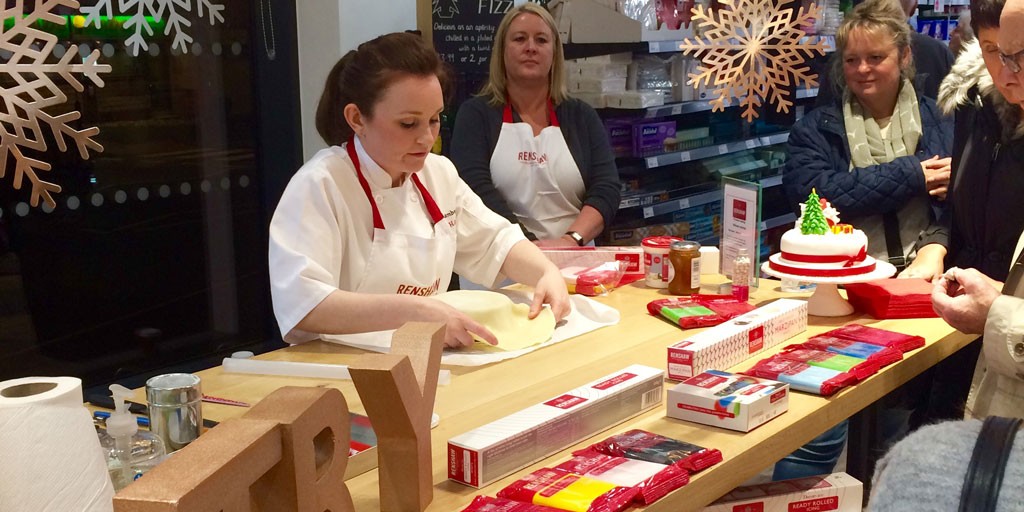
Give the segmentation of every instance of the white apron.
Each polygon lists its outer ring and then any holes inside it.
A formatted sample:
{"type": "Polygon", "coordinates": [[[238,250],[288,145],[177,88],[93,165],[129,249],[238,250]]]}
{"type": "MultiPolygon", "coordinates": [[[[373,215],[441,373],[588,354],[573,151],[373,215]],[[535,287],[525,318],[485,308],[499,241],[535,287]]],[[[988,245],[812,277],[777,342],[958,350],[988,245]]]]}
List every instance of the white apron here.
{"type": "Polygon", "coordinates": [[[507,202],[520,223],[540,239],[558,238],[564,234],[579,214],[583,205],[585,186],[579,169],[562,134],[553,106],[548,100],[550,124],[534,137],[532,127],[526,122],[515,123],[510,105],[504,107],[503,122],[497,143],[490,162],[492,180],[507,202]]]}
{"type": "Polygon", "coordinates": [[[347,152],[355,168],[359,182],[371,206],[374,226],[372,245],[363,277],[354,291],[359,293],[406,294],[425,296],[447,291],[453,269],[457,244],[456,240],[455,217],[446,220],[434,200],[415,173],[410,176],[421,196],[433,223],[433,237],[428,238],[386,231],[379,211],[368,184],[362,173],[354,142],[350,136],[347,146],[347,152]]]}

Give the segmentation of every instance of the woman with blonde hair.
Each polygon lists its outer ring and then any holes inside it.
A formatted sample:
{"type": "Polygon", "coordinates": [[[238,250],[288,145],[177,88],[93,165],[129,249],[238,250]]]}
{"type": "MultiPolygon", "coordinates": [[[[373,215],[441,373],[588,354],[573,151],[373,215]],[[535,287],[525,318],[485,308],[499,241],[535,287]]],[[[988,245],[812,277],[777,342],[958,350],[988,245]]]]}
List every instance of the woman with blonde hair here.
{"type": "Polygon", "coordinates": [[[527,236],[540,246],[570,246],[585,245],[599,235],[617,210],[619,201],[619,180],[612,153],[600,119],[590,106],[567,95],[563,51],[555,22],[547,10],[533,3],[526,3],[509,10],[499,26],[494,40],[488,80],[478,95],[463,104],[457,114],[451,148],[451,157],[463,178],[489,208],[521,226],[527,236]]]}
{"type": "MultiPolygon", "coordinates": [[[[914,258],[915,248],[930,242],[930,237],[939,236],[928,228],[935,217],[932,206],[944,198],[949,178],[953,120],[942,116],[934,101],[921,95],[912,82],[914,74],[910,32],[903,13],[895,0],[866,0],[851,11],[837,32],[834,78],[843,86],[843,94],[831,104],[813,110],[798,121],[789,134],[789,155],[782,182],[794,207],[814,189],[843,213],[843,220],[864,230],[868,237],[868,252],[877,258],[886,259],[900,267],[914,258]]],[[[778,480],[832,472],[848,436],[845,420],[776,464],[774,478],[778,480]]],[[[886,430],[898,431],[900,426],[886,424],[886,430]]],[[[888,414],[900,422],[906,417],[888,414]]]]}

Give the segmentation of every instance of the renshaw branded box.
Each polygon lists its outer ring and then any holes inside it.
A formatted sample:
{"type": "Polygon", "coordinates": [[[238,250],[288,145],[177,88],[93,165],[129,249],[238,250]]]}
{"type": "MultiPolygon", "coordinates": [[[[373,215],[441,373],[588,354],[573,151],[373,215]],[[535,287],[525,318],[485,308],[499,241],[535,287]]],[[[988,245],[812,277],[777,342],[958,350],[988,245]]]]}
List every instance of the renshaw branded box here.
{"type": "Polygon", "coordinates": [[[863,495],[862,483],[846,473],[833,473],[835,474],[773,482],[737,488],[705,508],[702,512],[822,512],[826,511],[843,512],[861,512],[863,495]]]}
{"type": "Polygon", "coordinates": [[[789,384],[771,380],[710,370],[689,379],[673,387],[666,394],[666,413],[670,417],[718,427],[747,432],[788,410],[789,384]]]}
{"type": "Polygon", "coordinates": [[[664,372],[659,369],[641,365],[632,365],[624,369],[545,401],[450,439],[448,443],[448,476],[452,480],[475,487],[481,487],[622,421],[660,404],[662,400],[664,372]]]}
{"type": "Polygon", "coordinates": [[[739,363],[806,330],[807,324],[807,304],[806,300],[779,299],[771,303],[718,325],[668,347],[668,376],[674,380],[684,380],[711,369],[727,368],[739,363]]]}

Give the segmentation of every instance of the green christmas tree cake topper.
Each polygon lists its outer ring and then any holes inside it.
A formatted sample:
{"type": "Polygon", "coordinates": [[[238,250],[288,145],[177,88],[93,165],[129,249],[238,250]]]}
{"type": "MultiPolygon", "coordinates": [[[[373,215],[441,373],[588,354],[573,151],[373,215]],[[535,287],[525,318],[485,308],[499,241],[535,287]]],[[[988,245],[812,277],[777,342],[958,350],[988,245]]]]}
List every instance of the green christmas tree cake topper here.
{"type": "Polygon", "coordinates": [[[829,227],[823,213],[819,196],[816,194],[816,190],[812,188],[812,190],[806,202],[805,201],[801,227],[801,233],[805,235],[812,235],[810,234],[823,235],[829,233],[829,227]]]}

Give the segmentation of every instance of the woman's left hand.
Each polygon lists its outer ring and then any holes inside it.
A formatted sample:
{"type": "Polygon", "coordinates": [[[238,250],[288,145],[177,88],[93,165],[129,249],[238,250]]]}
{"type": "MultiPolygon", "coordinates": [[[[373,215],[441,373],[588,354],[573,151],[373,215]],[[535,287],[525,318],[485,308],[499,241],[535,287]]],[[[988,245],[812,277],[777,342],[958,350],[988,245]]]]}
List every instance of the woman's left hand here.
{"type": "Polygon", "coordinates": [[[555,269],[546,271],[537,282],[534,287],[534,295],[528,318],[533,319],[539,314],[544,304],[550,304],[556,323],[560,321],[571,312],[571,306],[566,285],[559,271],[555,269]]]}

